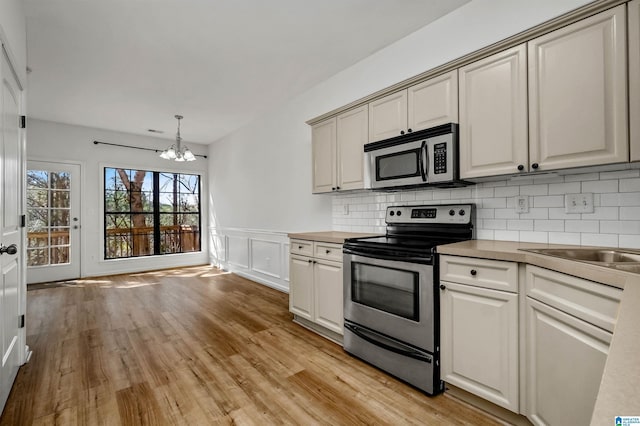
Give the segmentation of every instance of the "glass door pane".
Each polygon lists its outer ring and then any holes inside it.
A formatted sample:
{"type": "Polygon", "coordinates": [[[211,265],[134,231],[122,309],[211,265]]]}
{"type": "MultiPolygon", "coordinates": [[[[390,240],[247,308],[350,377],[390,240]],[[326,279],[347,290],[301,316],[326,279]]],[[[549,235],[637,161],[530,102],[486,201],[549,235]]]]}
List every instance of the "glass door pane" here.
{"type": "Polygon", "coordinates": [[[80,166],[75,164],[35,161],[27,161],[27,184],[26,189],[27,209],[26,213],[27,239],[27,283],[50,282],[80,277],[80,166]]]}
{"type": "Polygon", "coordinates": [[[70,179],[69,172],[51,172],[47,170],[28,170],[27,175],[27,259],[29,267],[63,264],[68,264],[70,260],[70,179]]]}

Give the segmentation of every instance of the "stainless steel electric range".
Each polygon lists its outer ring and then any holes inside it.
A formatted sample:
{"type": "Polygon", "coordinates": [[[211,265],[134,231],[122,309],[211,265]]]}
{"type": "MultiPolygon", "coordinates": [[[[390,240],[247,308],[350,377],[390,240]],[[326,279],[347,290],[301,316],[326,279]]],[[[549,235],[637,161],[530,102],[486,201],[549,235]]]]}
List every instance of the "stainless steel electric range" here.
{"type": "Polygon", "coordinates": [[[470,204],[455,205],[388,206],[386,213],[386,236],[348,239],[343,246],[344,266],[344,313],[345,317],[344,348],[347,352],[370,363],[431,395],[443,391],[443,383],[440,379],[439,358],[439,278],[436,245],[474,239],[473,219],[475,214],[474,206],[470,204]]]}

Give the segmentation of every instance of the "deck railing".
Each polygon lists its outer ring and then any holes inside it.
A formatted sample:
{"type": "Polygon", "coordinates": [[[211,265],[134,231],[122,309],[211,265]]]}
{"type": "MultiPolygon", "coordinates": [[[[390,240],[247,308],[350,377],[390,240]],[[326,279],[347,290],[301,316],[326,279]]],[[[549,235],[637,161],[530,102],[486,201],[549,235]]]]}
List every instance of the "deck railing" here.
{"type": "MultiPolygon", "coordinates": [[[[109,259],[116,258],[148,255],[153,254],[154,242],[154,227],[141,227],[139,228],[115,228],[106,230],[106,249],[105,258],[109,259]]],[[[47,232],[27,232],[28,248],[34,249],[30,255],[30,264],[38,265],[67,263],[69,258],[63,259],[59,256],[68,256],[68,251],[50,250],[52,259],[48,259],[47,247],[69,245],[69,229],[47,232]]],[[[200,250],[200,232],[198,228],[186,225],[160,226],[160,250],[161,254],[189,252],[200,250]]]]}

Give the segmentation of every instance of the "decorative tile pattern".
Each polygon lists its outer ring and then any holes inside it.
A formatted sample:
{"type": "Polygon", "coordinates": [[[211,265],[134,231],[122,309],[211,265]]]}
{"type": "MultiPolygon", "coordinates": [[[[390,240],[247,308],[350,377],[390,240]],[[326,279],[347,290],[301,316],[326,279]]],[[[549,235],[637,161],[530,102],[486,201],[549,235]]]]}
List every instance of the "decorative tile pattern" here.
{"type": "Polygon", "coordinates": [[[520,178],[479,183],[474,186],[456,189],[425,189],[396,192],[380,192],[368,191],[352,192],[333,196],[333,229],[340,231],[385,233],[384,216],[388,205],[401,205],[471,203],[476,205],[476,220],[477,238],[516,241],[640,248],[640,170],[636,168],[622,170],[547,177],[520,178]],[[564,206],[564,196],[568,193],[594,193],[594,213],[566,213],[564,206]],[[529,197],[529,212],[519,214],[515,212],[515,196],[525,195],[529,197]],[[343,205],[348,205],[349,214],[345,215],[343,205]]]}

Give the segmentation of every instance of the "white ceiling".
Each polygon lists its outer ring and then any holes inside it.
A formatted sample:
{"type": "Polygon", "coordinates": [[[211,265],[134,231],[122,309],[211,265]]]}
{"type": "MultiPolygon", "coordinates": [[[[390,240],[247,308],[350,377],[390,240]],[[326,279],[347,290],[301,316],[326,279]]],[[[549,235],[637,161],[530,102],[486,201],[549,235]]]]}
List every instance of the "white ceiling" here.
{"type": "Polygon", "coordinates": [[[248,123],[260,115],[375,52],[459,7],[469,0],[25,0],[29,73],[27,91],[29,117],[130,133],[151,135],[147,128],[166,131],[161,137],[174,138],[176,126],[175,114],[183,114],[182,137],[189,142],[210,143],[248,123]]]}

